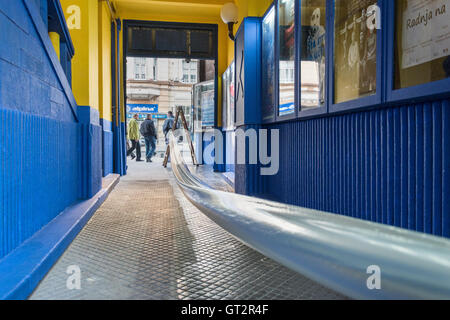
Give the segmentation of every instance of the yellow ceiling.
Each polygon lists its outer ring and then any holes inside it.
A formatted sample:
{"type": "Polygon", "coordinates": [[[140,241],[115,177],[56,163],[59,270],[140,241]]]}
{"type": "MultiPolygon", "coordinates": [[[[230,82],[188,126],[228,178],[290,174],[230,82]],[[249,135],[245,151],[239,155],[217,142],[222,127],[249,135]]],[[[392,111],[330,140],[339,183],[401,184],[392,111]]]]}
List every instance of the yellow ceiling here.
{"type": "Polygon", "coordinates": [[[163,14],[169,11],[171,15],[195,15],[197,11],[197,15],[200,11],[202,18],[211,17],[218,18],[220,15],[220,10],[224,4],[234,0],[111,0],[120,16],[134,14],[138,14],[142,15],[149,14],[163,14]]]}

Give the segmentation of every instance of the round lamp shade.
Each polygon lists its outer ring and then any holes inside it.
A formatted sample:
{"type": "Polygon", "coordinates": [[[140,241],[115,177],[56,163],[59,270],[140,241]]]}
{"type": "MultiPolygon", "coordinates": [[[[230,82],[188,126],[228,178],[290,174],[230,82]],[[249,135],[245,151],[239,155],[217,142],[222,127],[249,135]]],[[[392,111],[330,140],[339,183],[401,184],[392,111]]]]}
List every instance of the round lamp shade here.
{"type": "Polygon", "coordinates": [[[224,23],[228,24],[229,23],[236,23],[238,20],[238,8],[235,4],[230,2],[230,3],[225,4],[222,8],[221,13],[221,17],[224,23]]]}

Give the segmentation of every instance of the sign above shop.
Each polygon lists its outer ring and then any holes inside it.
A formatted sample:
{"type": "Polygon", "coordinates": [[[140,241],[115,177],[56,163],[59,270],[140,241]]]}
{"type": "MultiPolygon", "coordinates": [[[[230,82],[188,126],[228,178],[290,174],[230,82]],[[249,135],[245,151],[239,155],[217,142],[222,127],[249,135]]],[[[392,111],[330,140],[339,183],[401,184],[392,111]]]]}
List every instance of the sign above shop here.
{"type": "Polygon", "coordinates": [[[127,112],[130,113],[158,113],[158,104],[127,104],[127,112]]]}
{"type": "Polygon", "coordinates": [[[151,117],[154,119],[167,119],[167,114],[156,114],[151,117]]]}
{"type": "MultiPolygon", "coordinates": [[[[167,119],[167,114],[152,114],[152,119],[167,119]]],[[[138,113],[139,119],[140,120],[145,120],[147,118],[147,114],[145,113],[140,113],[139,115],[138,113]]],[[[130,112],[126,114],[128,119],[132,119],[135,113],[130,112]]]]}

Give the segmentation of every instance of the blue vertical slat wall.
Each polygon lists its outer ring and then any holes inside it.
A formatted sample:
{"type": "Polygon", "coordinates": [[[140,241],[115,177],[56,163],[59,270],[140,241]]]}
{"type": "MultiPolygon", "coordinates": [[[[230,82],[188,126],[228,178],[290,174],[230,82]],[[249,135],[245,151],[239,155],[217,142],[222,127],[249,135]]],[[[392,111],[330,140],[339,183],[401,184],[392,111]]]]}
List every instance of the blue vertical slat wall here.
{"type": "MultiPolygon", "coordinates": [[[[450,237],[450,206],[448,201],[450,185],[450,100],[440,100],[432,103],[414,104],[306,120],[267,125],[263,128],[280,130],[280,170],[276,176],[262,176],[263,188],[260,195],[266,198],[296,205],[335,213],[442,236],[450,237]]],[[[237,173],[236,180],[240,179],[237,173]]]]}
{"type": "Polygon", "coordinates": [[[79,188],[79,169],[77,165],[79,157],[79,145],[77,144],[79,129],[76,123],[63,122],[16,111],[0,109],[0,200],[0,259],[39,230],[66,208],[78,200],[79,188]]]}
{"type": "Polygon", "coordinates": [[[443,151],[442,153],[443,157],[442,158],[443,173],[442,178],[442,211],[443,215],[442,219],[443,233],[444,236],[450,236],[450,202],[448,198],[450,194],[450,131],[450,104],[448,100],[443,102],[442,115],[442,137],[443,135],[442,144],[443,151]]]}

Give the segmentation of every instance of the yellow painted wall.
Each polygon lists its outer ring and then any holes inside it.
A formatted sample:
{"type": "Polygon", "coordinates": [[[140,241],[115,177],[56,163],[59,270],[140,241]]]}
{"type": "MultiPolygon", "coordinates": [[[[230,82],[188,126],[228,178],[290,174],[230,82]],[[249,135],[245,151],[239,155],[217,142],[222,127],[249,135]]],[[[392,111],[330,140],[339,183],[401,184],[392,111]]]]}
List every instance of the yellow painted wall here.
{"type": "Polygon", "coordinates": [[[123,83],[125,67],[123,61],[124,61],[123,56],[124,58],[124,49],[123,34],[124,36],[123,27],[123,23],[122,26],[120,34],[119,45],[122,49],[118,58],[120,62],[120,73],[121,87],[119,99],[120,99],[121,111],[121,120],[122,122],[126,122],[126,117],[125,98],[124,94],[125,90],[125,83],[123,83]]]}
{"type": "Polygon", "coordinates": [[[80,16],[80,28],[71,26],[74,24],[68,22],[69,29],[75,49],[75,54],[72,63],[72,87],[77,104],[81,106],[89,106],[99,110],[98,63],[98,2],[95,0],[61,0],[61,4],[67,21],[73,18],[73,14],[68,11],[70,6],[75,6],[79,8],[80,16]]]}
{"type": "MultiPolygon", "coordinates": [[[[75,55],[72,62],[72,75],[73,91],[78,105],[89,106],[99,110],[101,118],[112,121],[112,99],[116,99],[111,91],[111,17],[106,2],[101,0],[60,0],[67,19],[72,15],[68,12],[69,6],[79,6],[81,15],[81,21],[80,28],[69,28],[75,48],[75,55]]],[[[234,58],[234,42],[228,39],[228,31],[227,27],[220,18],[220,6],[212,4],[192,4],[161,1],[161,3],[153,2],[150,9],[142,10],[142,2],[136,2],[124,9],[119,8],[117,14],[121,20],[139,20],[173,22],[200,23],[214,24],[218,25],[218,71],[220,78],[234,58]]],[[[248,16],[262,16],[272,2],[271,0],[235,0],[239,10],[239,23],[235,27],[235,33],[244,18],[248,16]]],[[[219,125],[221,122],[221,115],[222,91],[219,86],[219,125]]],[[[123,75],[124,67],[120,56],[121,70],[123,75]]],[[[120,45],[123,45],[123,36],[121,32],[120,45]]],[[[121,110],[123,122],[125,110],[121,110]]],[[[123,93],[120,98],[124,102],[123,93]]]]}
{"type": "Polygon", "coordinates": [[[89,86],[90,102],[89,106],[98,110],[99,110],[99,97],[100,93],[99,80],[99,40],[98,36],[99,30],[99,22],[98,18],[99,2],[95,0],[89,0],[89,57],[90,61],[89,72],[89,81],[91,85],[89,86]]]}
{"type": "MultiPolygon", "coordinates": [[[[250,16],[255,16],[262,17],[269,7],[273,2],[273,0],[234,0],[239,9],[239,22],[235,25],[234,30],[235,35],[239,28],[244,18],[250,16]]],[[[227,62],[229,66],[234,59],[234,41],[228,40],[227,49],[228,49],[228,53],[227,62]]]]}
{"type": "Polygon", "coordinates": [[[99,104],[100,118],[110,121],[112,121],[112,95],[111,52],[111,16],[106,2],[101,2],[99,9],[99,31],[98,35],[99,39],[99,89],[100,87],[99,104]]]}
{"type": "Polygon", "coordinates": [[[54,48],[57,55],[58,59],[60,59],[60,35],[56,32],[49,32],[49,36],[54,48]]]}
{"type": "Polygon", "coordinates": [[[89,97],[89,54],[88,45],[89,29],[88,0],[60,0],[66,19],[73,18],[72,14],[70,14],[68,10],[70,6],[75,6],[79,8],[80,15],[74,18],[76,19],[80,19],[80,29],[72,28],[70,23],[68,23],[71,36],[75,49],[75,54],[72,60],[72,88],[77,104],[86,106],[90,104],[89,97]]]}

